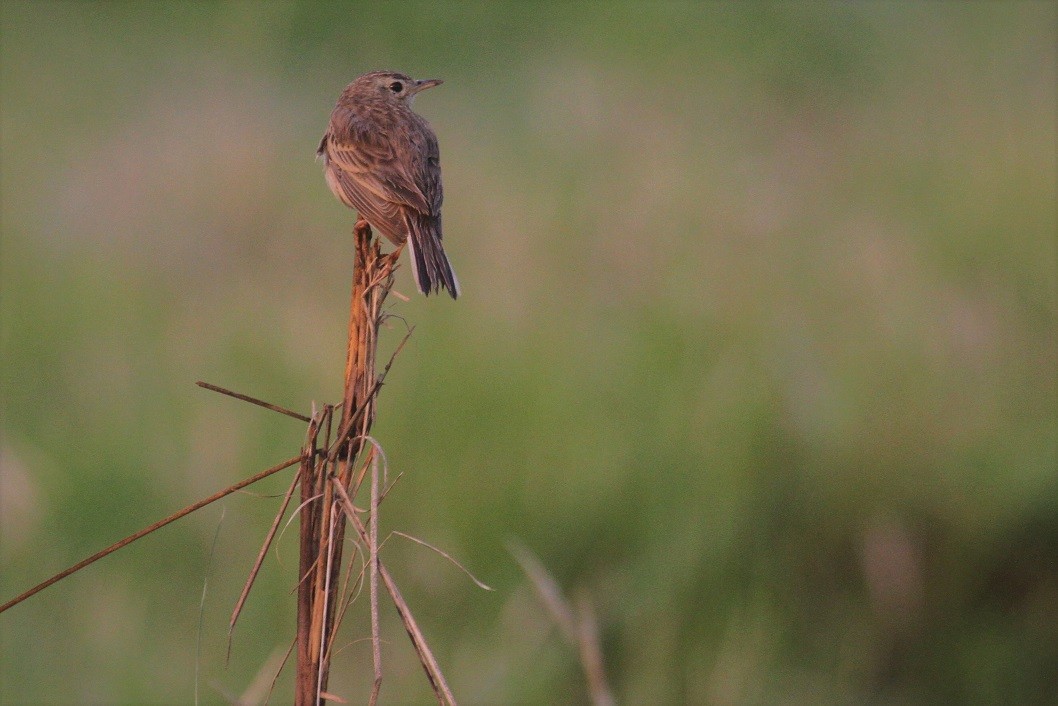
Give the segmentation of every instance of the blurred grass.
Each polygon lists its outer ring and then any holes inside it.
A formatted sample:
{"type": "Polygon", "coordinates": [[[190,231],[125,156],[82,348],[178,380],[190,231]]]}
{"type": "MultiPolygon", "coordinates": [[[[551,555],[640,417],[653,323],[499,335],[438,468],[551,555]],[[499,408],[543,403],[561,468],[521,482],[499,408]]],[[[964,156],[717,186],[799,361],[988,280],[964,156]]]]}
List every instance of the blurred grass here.
{"type": "MultiPolygon", "coordinates": [[[[201,378],[302,410],[339,396],[353,217],[329,195],[311,155],[337,93],[359,72],[387,66],[447,82],[416,105],[440,134],[445,172],[447,246],[467,294],[457,303],[415,297],[397,310],[418,328],[384,388],[376,431],[401,479],[382,522],[444,547],[499,591],[483,596],[441,560],[395,540],[385,550],[457,693],[470,703],[583,701],[580,673],[502,546],[518,535],[568,587],[587,586],[597,604],[614,689],[623,703],[1051,702],[1058,691],[1058,490],[1056,476],[1055,10],[1053,4],[387,4],[358,9],[343,3],[3,3],[0,30],[0,293],[3,375],[0,597],[7,597],[181,505],[290,455],[304,433],[297,424],[198,390],[201,378]]],[[[0,617],[0,702],[188,702],[191,698],[199,599],[219,510],[210,509],[111,558],[0,617]]],[[[207,595],[202,660],[206,702],[243,690],[268,655],[292,635],[294,538],[286,535],[238,627],[231,666],[223,667],[225,622],[276,502],[245,495],[230,499],[207,595]]],[[[391,614],[384,698],[428,701],[420,671],[391,614]]],[[[333,690],[355,699],[368,685],[367,644],[354,641],[339,660],[333,690]]],[[[282,492],[281,477],[256,492],[282,492]]]]}

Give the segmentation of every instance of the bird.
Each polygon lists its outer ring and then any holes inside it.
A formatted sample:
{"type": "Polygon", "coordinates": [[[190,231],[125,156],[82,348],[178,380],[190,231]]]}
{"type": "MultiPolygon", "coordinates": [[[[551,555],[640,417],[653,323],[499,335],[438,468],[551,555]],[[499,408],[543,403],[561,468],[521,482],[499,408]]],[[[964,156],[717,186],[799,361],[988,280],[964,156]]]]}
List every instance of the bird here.
{"type": "Polygon", "coordinates": [[[392,71],[374,71],[358,77],[343,90],[334,108],[316,154],[323,162],[326,182],[339,201],[351,208],[396,246],[408,243],[414,279],[418,289],[424,296],[446,289],[454,300],[461,294],[459,284],[442,244],[441,212],[443,193],[438,140],[429,123],[411,108],[418,93],[443,83],[440,79],[416,80],[405,74],[392,71]]]}

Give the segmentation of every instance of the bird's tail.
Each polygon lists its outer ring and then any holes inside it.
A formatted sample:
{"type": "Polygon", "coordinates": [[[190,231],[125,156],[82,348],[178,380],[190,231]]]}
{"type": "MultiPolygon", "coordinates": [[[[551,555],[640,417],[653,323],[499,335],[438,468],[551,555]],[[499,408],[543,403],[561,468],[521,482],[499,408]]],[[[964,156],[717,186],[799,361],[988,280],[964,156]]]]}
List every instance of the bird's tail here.
{"type": "Polygon", "coordinates": [[[454,299],[458,298],[460,291],[458,280],[444,251],[441,239],[440,219],[414,216],[408,222],[410,234],[408,241],[413,274],[418,290],[425,296],[445,288],[454,299]]]}

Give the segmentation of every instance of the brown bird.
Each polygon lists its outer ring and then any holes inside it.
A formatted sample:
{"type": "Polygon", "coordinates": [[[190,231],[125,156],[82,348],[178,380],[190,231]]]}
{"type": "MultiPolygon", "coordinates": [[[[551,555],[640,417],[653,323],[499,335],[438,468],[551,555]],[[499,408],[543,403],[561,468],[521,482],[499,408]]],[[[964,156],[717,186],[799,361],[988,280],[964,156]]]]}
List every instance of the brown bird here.
{"type": "Polygon", "coordinates": [[[341,202],[357,211],[360,216],[397,246],[408,243],[414,278],[419,291],[427,295],[445,288],[454,299],[459,295],[459,285],[442,245],[441,210],[443,195],[437,138],[427,121],[411,109],[412,100],[419,92],[442,83],[439,79],[415,80],[402,73],[379,71],[362,75],[346,87],[337,101],[317,153],[323,159],[327,184],[341,202]]]}

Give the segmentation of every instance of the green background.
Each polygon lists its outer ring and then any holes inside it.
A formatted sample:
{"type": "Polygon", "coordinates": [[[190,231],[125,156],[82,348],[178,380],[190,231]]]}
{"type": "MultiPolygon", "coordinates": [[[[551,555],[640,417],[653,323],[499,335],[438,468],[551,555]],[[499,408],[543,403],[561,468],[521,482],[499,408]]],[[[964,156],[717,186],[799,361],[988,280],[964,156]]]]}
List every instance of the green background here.
{"type": "MultiPolygon", "coordinates": [[[[1056,7],[1054,3],[363,3],[5,3],[0,38],[3,401],[0,490],[0,600],[7,598],[144,525],[297,452],[304,425],[194,387],[199,378],[299,410],[340,399],[354,216],[328,192],[313,154],[338,92],[360,72],[387,67],[446,82],[415,103],[439,135],[444,173],[446,246],[465,290],[459,302],[416,295],[405,266],[391,308],[417,328],[383,388],[375,433],[400,481],[385,502],[381,528],[408,532],[448,551],[497,591],[482,592],[442,558],[397,536],[382,551],[463,703],[577,703],[588,699],[580,667],[505,548],[513,538],[533,549],[570,596],[588,595],[598,617],[608,676],[621,703],[1053,703],[1058,696],[1058,469],[1056,465],[1056,7]]],[[[290,476],[288,472],[154,534],[0,616],[0,701],[7,703],[191,703],[213,702],[256,693],[294,634],[295,526],[268,559],[225,662],[227,618],[290,476]]],[[[383,703],[428,703],[433,699],[399,622],[386,605],[383,703]]],[[[348,615],[330,691],[364,703],[371,678],[365,597],[348,615]]],[[[385,356],[405,330],[397,320],[382,340],[385,356]]],[[[289,668],[272,702],[290,702],[289,668]]]]}

